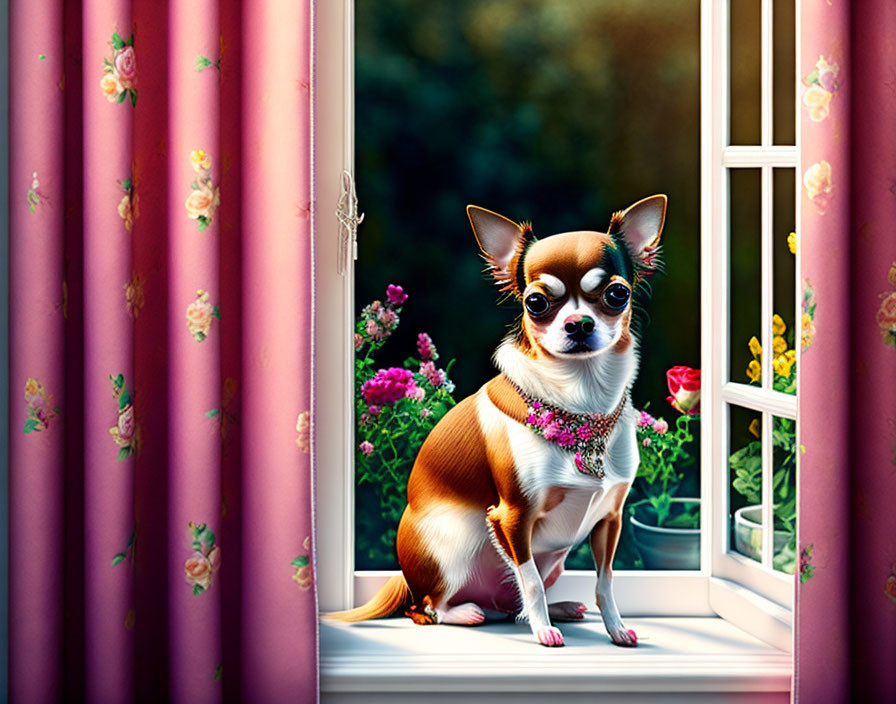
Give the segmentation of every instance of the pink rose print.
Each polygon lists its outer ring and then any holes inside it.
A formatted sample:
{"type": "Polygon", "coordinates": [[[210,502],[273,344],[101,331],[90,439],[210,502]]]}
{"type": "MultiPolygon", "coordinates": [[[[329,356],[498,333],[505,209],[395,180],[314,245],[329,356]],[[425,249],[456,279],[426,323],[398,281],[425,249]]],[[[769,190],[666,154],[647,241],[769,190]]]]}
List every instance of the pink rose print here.
{"type": "Polygon", "coordinates": [[[31,187],[27,192],[26,199],[29,209],[32,214],[36,213],[38,205],[48,199],[40,191],[40,183],[37,172],[33,172],[31,187]]]}
{"type": "Polygon", "coordinates": [[[104,71],[100,85],[102,92],[109,101],[115,103],[122,103],[129,97],[134,108],[137,102],[137,82],[136,59],[134,48],[134,34],[125,40],[117,33],[113,33],[110,44],[113,50],[112,56],[104,58],[104,71]]]}
{"type": "Polygon", "coordinates": [[[882,301],[876,315],[876,319],[881,331],[883,342],[888,345],[896,347],[896,291],[881,294],[882,301]]]}
{"type": "Polygon", "coordinates": [[[803,95],[802,102],[806,108],[810,119],[816,122],[820,122],[828,116],[830,109],[830,105],[835,93],[839,90],[840,84],[837,79],[840,69],[838,64],[829,62],[822,56],[818,58],[814,70],[801,80],[807,89],[803,95]]]}
{"type": "Polygon", "coordinates": [[[310,536],[307,536],[303,542],[302,546],[305,552],[292,561],[291,566],[295,568],[295,573],[291,576],[301,591],[310,591],[313,581],[313,569],[310,557],[310,536]]]}
{"type": "Polygon", "coordinates": [[[211,160],[207,153],[202,149],[191,151],[190,158],[192,167],[197,177],[191,184],[191,191],[185,202],[188,217],[197,221],[198,230],[203,231],[210,226],[216,209],[220,202],[220,189],[214,186],[211,174],[211,160]]]}
{"type": "Polygon", "coordinates": [[[137,319],[145,303],[143,284],[142,280],[134,271],[130,280],[124,285],[126,306],[129,315],[133,320],[137,319]]]}
{"type": "Polygon", "coordinates": [[[886,579],[884,592],[888,599],[890,599],[896,605],[896,566],[893,566],[893,572],[886,579]]]}
{"type": "Polygon", "coordinates": [[[296,443],[302,452],[307,454],[310,452],[311,442],[310,438],[311,428],[311,413],[309,409],[299,414],[296,427],[297,435],[296,443]]]}
{"type": "Polygon", "coordinates": [[[117,208],[119,216],[122,218],[126,230],[131,231],[134,223],[139,214],[138,207],[138,200],[133,181],[130,177],[119,182],[124,192],[117,208]]]}
{"type": "Polygon", "coordinates": [[[192,534],[191,553],[184,565],[186,582],[193,586],[192,595],[197,596],[210,588],[213,577],[220,567],[220,548],[215,545],[215,536],[205,523],[197,524],[190,521],[189,526],[192,534]]]}
{"type": "Polygon", "coordinates": [[[59,415],[59,410],[53,407],[53,397],[49,395],[40,381],[34,378],[29,378],[25,383],[24,395],[28,416],[24,426],[24,433],[28,434],[48,429],[52,418],[59,415]]]}
{"type": "Polygon", "coordinates": [[[832,167],[827,161],[823,160],[810,166],[803,175],[803,183],[807,196],[814,203],[820,215],[824,213],[832,196],[833,189],[832,178],[832,167]]]}
{"type": "Polygon", "coordinates": [[[218,306],[214,305],[209,302],[209,293],[201,289],[197,290],[197,299],[188,306],[186,312],[186,318],[188,330],[197,342],[201,342],[208,337],[211,327],[213,318],[221,319],[221,314],[218,306]]]}
{"type": "Polygon", "coordinates": [[[110,376],[113,386],[113,395],[118,401],[119,406],[117,424],[109,430],[114,442],[119,449],[118,458],[121,462],[128,459],[131,455],[135,454],[139,443],[137,437],[138,431],[135,412],[130,391],[125,385],[123,374],[119,374],[115,377],[110,376]]]}

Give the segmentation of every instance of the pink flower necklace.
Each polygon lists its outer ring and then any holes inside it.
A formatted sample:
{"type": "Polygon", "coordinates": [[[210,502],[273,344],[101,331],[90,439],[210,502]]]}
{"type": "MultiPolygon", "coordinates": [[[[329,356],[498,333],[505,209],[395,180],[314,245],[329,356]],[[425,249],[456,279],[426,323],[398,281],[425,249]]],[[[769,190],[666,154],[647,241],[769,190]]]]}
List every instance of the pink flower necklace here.
{"type": "Polygon", "coordinates": [[[582,473],[600,479],[605,477],[604,464],[607,438],[621,415],[629,396],[627,389],[617,407],[609,414],[582,414],[572,413],[554,405],[533,398],[514,384],[514,387],[526,403],[528,408],[525,424],[532,431],[546,440],[574,453],[575,467],[582,473]]]}

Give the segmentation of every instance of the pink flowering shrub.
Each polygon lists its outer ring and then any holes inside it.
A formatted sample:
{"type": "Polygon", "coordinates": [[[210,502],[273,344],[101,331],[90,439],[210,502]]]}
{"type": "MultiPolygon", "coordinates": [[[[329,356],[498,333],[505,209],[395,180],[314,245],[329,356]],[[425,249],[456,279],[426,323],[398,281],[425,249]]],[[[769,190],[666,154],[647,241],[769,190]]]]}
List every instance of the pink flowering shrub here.
{"type": "Polygon", "coordinates": [[[677,495],[689,470],[695,467],[697,447],[693,431],[699,421],[697,412],[700,392],[699,370],[679,366],[671,368],[667,375],[672,396],[666,399],[680,414],[672,425],[663,418],[655,418],[645,410],[640,411],[637,426],[638,447],[640,455],[640,461],[629,509],[633,512],[640,507],[639,513],[646,514],[658,526],[666,527],[695,528],[699,526],[699,505],[695,504],[681,512],[673,512],[672,498],[677,495]],[[688,394],[687,398],[675,395],[680,387],[685,387],[688,394]],[[686,382],[676,383],[674,390],[672,379],[687,376],[686,382]]]}
{"type": "Polygon", "coordinates": [[[407,357],[402,367],[376,368],[375,356],[399,325],[402,308],[409,296],[400,285],[389,284],[384,301],[376,300],[363,308],[355,327],[354,344],[356,359],[355,391],[356,409],[356,448],[355,459],[358,505],[379,505],[379,511],[358,511],[357,558],[361,567],[384,568],[397,565],[394,549],[397,526],[405,506],[407,479],[420,448],[431,429],[455,402],[452,396],[455,387],[448,375],[453,360],[443,369],[435,365],[439,355],[431,338],[426,332],[417,336],[417,357],[407,357]]]}

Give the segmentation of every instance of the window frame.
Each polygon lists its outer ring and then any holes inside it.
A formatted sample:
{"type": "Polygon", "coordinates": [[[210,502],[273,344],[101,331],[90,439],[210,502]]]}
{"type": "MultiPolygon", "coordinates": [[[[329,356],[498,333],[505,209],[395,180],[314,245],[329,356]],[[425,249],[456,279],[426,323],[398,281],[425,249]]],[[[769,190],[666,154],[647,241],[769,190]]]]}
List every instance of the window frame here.
{"type": "MultiPolygon", "coordinates": [[[[313,182],[315,261],[313,464],[315,469],[317,584],[321,611],[345,609],[365,600],[391,573],[354,571],[354,476],[353,375],[354,277],[353,246],[335,215],[344,170],[354,173],[354,0],[313,4],[313,182]]],[[[721,443],[719,416],[726,400],[755,401],[755,388],[720,383],[727,365],[727,306],[712,305],[718,285],[719,260],[727,266],[727,238],[712,237],[710,233],[727,233],[727,190],[719,187],[720,173],[738,159],[745,163],[764,154],[753,149],[727,146],[727,82],[727,40],[728,2],[701,0],[701,230],[702,342],[703,394],[701,424],[701,499],[713,511],[701,511],[701,570],[692,571],[616,571],[616,598],[624,615],[721,616],[784,651],[792,650],[792,601],[777,582],[751,573],[738,557],[720,553],[718,545],[727,546],[727,533],[719,533],[719,510],[727,511],[727,495],[722,495],[720,483],[727,489],[727,437],[721,443]],[[725,342],[720,350],[713,334],[722,325],[726,331],[725,342]]],[[[550,592],[592,603],[595,579],[593,571],[571,571],[564,574],[550,592]]],[[[769,22],[771,0],[762,1],[769,22]]],[[[797,146],[787,158],[797,162],[797,146]]],[[[363,212],[363,182],[359,192],[363,212]]]]}

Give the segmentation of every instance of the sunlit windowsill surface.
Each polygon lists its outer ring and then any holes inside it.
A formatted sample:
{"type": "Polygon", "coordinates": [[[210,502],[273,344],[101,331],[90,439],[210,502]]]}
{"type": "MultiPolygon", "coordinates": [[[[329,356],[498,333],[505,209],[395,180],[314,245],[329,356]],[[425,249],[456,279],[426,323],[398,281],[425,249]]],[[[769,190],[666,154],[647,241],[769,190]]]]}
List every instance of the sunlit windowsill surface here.
{"type": "Polygon", "coordinates": [[[440,626],[417,626],[405,617],[351,624],[320,623],[321,698],[325,702],[385,702],[446,701],[469,702],[481,701],[584,701],[587,693],[615,693],[613,701],[788,702],[791,683],[791,656],[760,641],[719,618],[672,617],[628,618],[625,624],[639,634],[639,647],[625,650],[611,644],[598,614],[587,614],[584,622],[559,624],[566,642],[563,648],[547,648],[534,644],[528,627],[510,620],[476,627],[440,626]]]}

